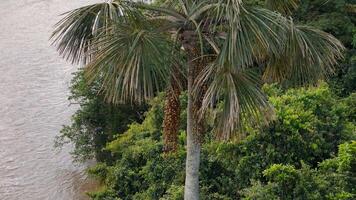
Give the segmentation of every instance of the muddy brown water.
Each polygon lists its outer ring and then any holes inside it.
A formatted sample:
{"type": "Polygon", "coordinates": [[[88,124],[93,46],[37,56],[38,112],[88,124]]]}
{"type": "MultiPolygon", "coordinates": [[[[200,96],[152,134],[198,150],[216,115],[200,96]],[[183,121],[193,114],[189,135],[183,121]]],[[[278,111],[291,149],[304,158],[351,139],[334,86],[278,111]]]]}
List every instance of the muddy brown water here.
{"type": "Polygon", "coordinates": [[[75,166],[69,153],[71,146],[66,146],[63,151],[57,152],[53,147],[53,140],[61,128],[62,124],[68,123],[71,115],[77,108],[70,106],[67,98],[69,94],[68,87],[72,72],[76,70],[76,67],[64,61],[50,44],[48,40],[54,25],[60,18],[59,14],[81,6],[91,4],[101,0],[0,0],[0,200],[76,200],[87,199],[83,192],[95,186],[94,182],[87,178],[84,172],[85,166],[75,166]]]}

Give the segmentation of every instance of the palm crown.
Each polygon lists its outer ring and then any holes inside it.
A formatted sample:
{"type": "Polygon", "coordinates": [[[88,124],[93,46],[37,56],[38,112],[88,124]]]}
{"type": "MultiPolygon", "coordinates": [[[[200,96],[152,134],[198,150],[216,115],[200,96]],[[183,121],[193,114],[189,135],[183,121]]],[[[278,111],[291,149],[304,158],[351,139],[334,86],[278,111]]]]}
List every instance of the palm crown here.
{"type": "MultiPolygon", "coordinates": [[[[163,90],[167,85],[172,69],[172,63],[177,63],[183,58],[176,59],[188,48],[196,48],[195,60],[206,56],[215,57],[200,73],[195,85],[197,91],[204,82],[209,82],[208,88],[205,94],[202,106],[203,110],[211,106],[218,98],[224,103],[221,124],[225,125],[223,133],[229,133],[235,126],[236,122],[241,122],[241,115],[247,115],[255,121],[260,114],[268,105],[264,96],[259,87],[259,80],[249,69],[258,65],[264,67],[263,79],[271,81],[293,80],[301,84],[317,80],[333,71],[333,67],[337,60],[342,57],[342,44],[336,39],[328,34],[310,27],[295,25],[292,20],[284,17],[280,14],[267,9],[246,5],[240,0],[229,0],[191,1],[185,0],[167,1],[159,5],[153,5],[122,0],[118,0],[84,7],[69,12],[64,19],[59,22],[53,36],[60,52],[68,59],[74,62],[86,61],[90,77],[103,76],[103,89],[109,102],[118,102],[131,100],[141,102],[153,97],[157,91],[163,90]],[[213,52],[205,49],[211,48],[213,52]]],[[[297,1],[280,1],[267,1],[268,7],[286,13],[297,6],[297,1]]],[[[184,63],[179,63],[184,68],[184,63]]]]}

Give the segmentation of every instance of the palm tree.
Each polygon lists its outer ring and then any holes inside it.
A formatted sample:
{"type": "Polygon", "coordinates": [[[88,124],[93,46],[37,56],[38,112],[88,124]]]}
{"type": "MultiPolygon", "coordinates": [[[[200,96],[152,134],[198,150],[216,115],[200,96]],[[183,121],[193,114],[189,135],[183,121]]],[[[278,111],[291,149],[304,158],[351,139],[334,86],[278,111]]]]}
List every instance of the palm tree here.
{"type": "MultiPolygon", "coordinates": [[[[90,47],[93,41],[93,38],[97,36],[100,31],[106,28],[109,28],[110,24],[121,18],[118,13],[122,7],[115,3],[105,3],[89,6],[66,13],[69,15],[57,24],[57,28],[54,32],[52,37],[57,37],[54,42],[58,42],[58,50],[69,60],[74,63],[77,63],[81,61],[85,64],[90,62],[90,47]],[[68,35],[73,35],[73,37],[62,38],[64,30],[69,30],[68,35]],[[76,26],[69,28],[70,24],[76,26]]],[[[181,82],[184,82],[184,77],[179,67],[175,66],[175,71],[171,78],[167,87],[164,121],[163,124],[164,152],[167,153],[175,152],[177,150],[178,142],[178,135],[180,111],[180,105],[179,98],[182,88],[181,82]]],[[[119,103],[117,100],[113,103],[119,103]]],[[[113,101],[112,99],[108,99],[109,101],[113,101]]]]}
{"type": "Polygon", "coordinates": [[[110,2],[91,5],[71,11],[58,24],[53,36],[60,52],[67,58],[73,61],[83,61],[86,65],[86,73],[89,78],[93,79],[99,76],[103,79],[102,89],[108,101],[116,103],[128,101],[143,102],[169,86],[178,66],[186,71],[187,83],[188,104],[187,113],[187,141],[186,174],[184,196],[186,200],[199,200],[199,173],[201,142],[204,131],[204,113],[214,111],[216,119],[215,131],[219,138],[227,140],[239,133],[246,124],[262,124],[269,121],[272,109],[261,89],[261,78],[253,72],[257,65],[263,70],[263,78],[267,81],[287,81],[302,84],[312,83],[333,72],[333,67],[342,56],[343,45],[332,36],[311,27],[296,25],[291,18],[287,18],[272,10],[278,10],[287,14],[296,7],[297,0],[266,0],[269,10],[247,4],[240,0],[168,0],[160,4],[147,4],[121,0],[115,0],[110,2]]]}

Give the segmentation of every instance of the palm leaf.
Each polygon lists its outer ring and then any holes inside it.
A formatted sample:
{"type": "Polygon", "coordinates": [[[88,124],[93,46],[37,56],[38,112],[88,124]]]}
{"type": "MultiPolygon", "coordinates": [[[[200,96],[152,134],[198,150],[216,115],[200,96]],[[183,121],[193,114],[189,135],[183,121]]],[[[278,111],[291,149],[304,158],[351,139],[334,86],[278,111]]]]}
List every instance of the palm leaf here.
{"type": "Polygon", "coordinates": [[[300,0],[266,0],[265,3],[267,8],[274,11],[277,11],[284,14],[289,15],[295,10],[297,9],[299,4],[300,0]]]}
{"type": "Polygon", "coordinates": [[[242,68],[250,67],[255,63],[265,59],[267,55],[276,55],[280,54],[282,42],[286,36],[285,34],[285,30],[287,26],[287,20],[279,14],[265,9],[253,8],[246,7],[248,8],[242,8],[239,17],[240,21],[238,27],[233,27],[228,31],[221,51],[218,57],[219,66],[225,65],[227,62],[231,66],[242,68]]]}
{"type": "Polygon", "coordinates": [[[90,58],[89,56],[92,49],[91,45],[93,38],[97,35],[99,30],[103,31],[109,27],[111,23],[119,20],[123,20],[122,18],[134,14],[134,12],[126,1],[113,1],[115,2],[100,3],[82,7],[66,13],[64,18],[58,22],[55,26],[56,27],[51,37],[59,52],[62,55],[68,60],[74,63],[81,62],[79,61],[89,62],[90,58]]]}
{"type": "Polygon", "coordinates": [[[239,21],[239,16],[240,12],[243,2],[242,0],[215,0],[211,2],[215,3],[217,5],[212,11],[214,14],[215,12],[214,21],[215,19],[218,23],[219,22],[227,20],[229,23],[230,27],[233,27],[237,25],[239,21]]]}
{"type": "Polygon", "coordinates": [[[157,31],[159,26],[143,18],[138,19],[125,22],[115,23],[112,27],[109,34],[102,34],[97,36],[94,45],[98,50],[93,53],[94,57],[93,62],[89,63],[86,74],[92,81],[98,76],[102,76],[103,80],[103,86],[102,90],[105,94],[107,100],[114,103],[126,102],[129,101],[142,102],[153,97],[158,91],[162,91],[165,87],[170,73],[170,68],[171,58],[172,46],[165,35],[157,31]]]}
{"type": "MultiPolygon", "coordinates": [[[[250,70],[244,69],[238,69],[228,66],[218,66],[211,64],[201,73],[198,79],[198,85],[209,82],[209,86],[203,99],[201,113],[202,115],[210,109],[217,110],[215,118],[216,124],[216,130],[217,136],[221,139],[226,140],[234,137],[238,130],[242,130],[247,125],[259,125],[268,123],[271,119],[273,115],[273,110],[266,97],[261,89],[261,82],[257,75],[250,70]],[[214,109],[217,103],[220,105],[218,109],[214,109]]],[[[199,90],[199,86],[196,86],[195,91],[197,94],[199,90]]]]}
{"type": "Polygon", "coordinates": [[[284,43],[283,51],[281,55],[277,57],[271,57],[271,58],[264,74],[264,79],[267,80],[281,82],[287,80],[290,82],[300,85],[314,83],[319,79],[324,78],[333,73],[334,67],[343,56],[342,51],[343,53],[344,47],[336,38],[329,34],[308,26],[299,26],[295,25],[291,22],[287,35],[287,39],[284,43]]]}

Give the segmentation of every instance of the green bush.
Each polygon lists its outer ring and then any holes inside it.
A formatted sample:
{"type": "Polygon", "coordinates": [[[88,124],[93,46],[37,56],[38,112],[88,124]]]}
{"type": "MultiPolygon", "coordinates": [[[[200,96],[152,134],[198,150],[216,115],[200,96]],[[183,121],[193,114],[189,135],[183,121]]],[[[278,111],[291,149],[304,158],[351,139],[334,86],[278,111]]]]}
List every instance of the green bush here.
{"type": "Polygon", "coordinates": [[[336,154],[338,145],[343,142],[355,139],[356,129],[355,124],[352,119],[354,117],[352,101],[356,100],[352,98],[339,99],[333,95],[328,87],[324,84],[319,87],[292,89],[284,91],[274,86],[266,86],[265,89],[268,94],[270,99],[276,110],[276,118],[274,122],[261,130],[257,130],[242,141],[234,148],[229,149],[229,153],[223,153],[223,155],[233,154],[240,157],[237,165],[233,165],[236,172],[241,186],[245,187],[249,185],[251,179],[260,180],[265,180],[262,171],[274,163],[287,164],[295,166],[299,168],[302,161],[311,166],[315,167],[323,160],[331,157],[336,154]]]}
{"type": "Polygon", "coordinates": [[[70,86],[71,95],[68,99],[75,104],[79,104],[79,109],[72,115],[71,124],[63,126],[59,136],[58,135],[55,141],[55,147],[61,147],[67,143],[71,143],[75,146],[71,153],[76,161],[83,161],[94,158],[99,161],[110,160],[110,152],[103,150],[107,142],[113,140],[116,134],[124,132],[129,124],[136,121],[141,123],[143,114],[146,109],[146,106],[125,105],[114,105],[106,103],[104,97],[100,95],[100,80],[97,80],[90,84],[87,83],[89,82],[85,79],[83,69],[75,73],[70,86]]]}
{"type": "Polygon", "coordinates": [[[301,169],[297,169],[291,165],[274,164],[264,171],[264,176],[268,179],[268,183],[262,184],[259,182],[253,184],[253,186],[244,190],[244,199],[248,200],[252,199],[257,200],[265,199],[265,196],[276,197],[273,199],[294,200],[318,200],[322,199],[331,200],[350,200],[356,197],[355,181],[356,149],[356,141],[339,145],[339,151],[338,156],[332,159],[326,160],[320,163],[318,169],[311,169],[308,165],[303,165],[301,169]]]}
{"type": "MultiPolygon", "coordinates": [[[[245,199],[300,199],[345,198],[352,194],[351,187],[347,186],[354,175],[350,172],[352,160],[350,147],[343,151],[345,144],[341,146],[338,152],[338,145],[351,140],[355,138],[355,95],[341,99],[335,96],[324,83],[318,87],[284,90],[274,86],[266,86],[265,89],[276,110],[275,121],[267,127],[250,131],[245,139],[224,143],[207,139],[203,146],[202,151],[200,175],[201,199],[208,200],[226,200],[241,199],[243,194],[245,199]],[[327,170],[333,171],[334,176],[323,177],[327,170]],[[340,178],[340,170],[348,171],[342,174],[350,179],[340,178]],[[339,157],[332,158],[339,153],[339,157]]],[[[178,152],[170,155],[164,155],[162,151],[162,127],[164,94],[151,101],[149,110],[145,115],[145,120],[141,123],[133,123],[125,133],[116,135],[114,140],[107,145],[106,150],[110,151],[113,159],[112,163],[99,164],[90,170],[90,174],[99,177],[106,189],[104,194],[109,194],[124,200],[139,199],[155,200],[182,199],[184,180],[185,154],[184,145],[185,131],[181,129],[180,144],[178,152]]],[[[182,95],[183,108],[186,95],[182,95]]],[[[102,190],[98,195],[104,195],[102,190]]]]}

